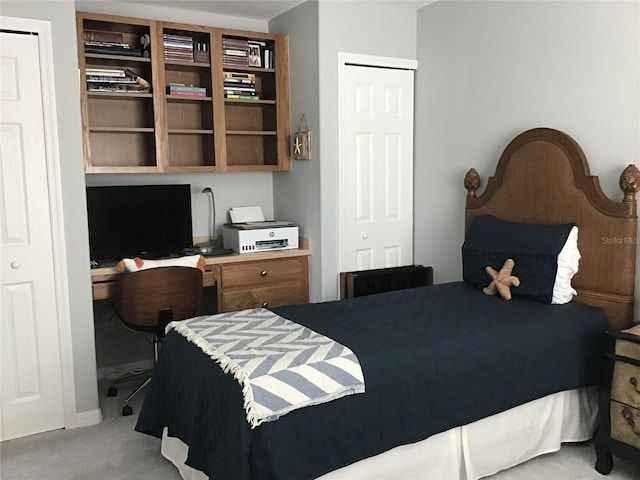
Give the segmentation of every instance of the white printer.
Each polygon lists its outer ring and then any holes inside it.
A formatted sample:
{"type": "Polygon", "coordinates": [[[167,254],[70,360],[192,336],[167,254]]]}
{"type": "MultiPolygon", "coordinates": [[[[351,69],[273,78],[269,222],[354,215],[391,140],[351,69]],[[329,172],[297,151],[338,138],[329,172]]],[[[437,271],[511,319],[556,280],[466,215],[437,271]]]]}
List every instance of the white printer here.
{"type": "Polygon", "coordinates": [[[298,227],[293,222],[285,221],[265,221],[260,207],[233,207],[230,211],[231,223],[223,224],[223,238],[224,248],[232,249],[239,253],[261,252],[275,250],[298,249],[298,227]]]}

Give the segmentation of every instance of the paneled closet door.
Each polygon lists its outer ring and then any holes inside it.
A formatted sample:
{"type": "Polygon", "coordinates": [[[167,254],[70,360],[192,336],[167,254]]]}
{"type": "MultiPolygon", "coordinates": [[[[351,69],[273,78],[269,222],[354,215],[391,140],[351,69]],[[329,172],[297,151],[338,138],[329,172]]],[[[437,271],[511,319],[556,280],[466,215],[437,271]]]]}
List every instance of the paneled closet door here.
{"type": "Polygon", "coordinates": [[[38,39],[37,35],[1,32],[0,41],[0,181],[2,192],[0,204],[1,271],[0,374],[1,378],[0,439],[5,440],[64,427],[63,393],[55,279],[54,271],[47,162],[43,122],[43,112],[38,39]]]}
{"type": "Polygon", "coordinates": [[[341,66],[340,103],[340,169],[341,271],[349,271],[410,265],[413,261],[413,106],[414,72],[410,69],[383,68],[369,65],[346,63],[341,66]]]}

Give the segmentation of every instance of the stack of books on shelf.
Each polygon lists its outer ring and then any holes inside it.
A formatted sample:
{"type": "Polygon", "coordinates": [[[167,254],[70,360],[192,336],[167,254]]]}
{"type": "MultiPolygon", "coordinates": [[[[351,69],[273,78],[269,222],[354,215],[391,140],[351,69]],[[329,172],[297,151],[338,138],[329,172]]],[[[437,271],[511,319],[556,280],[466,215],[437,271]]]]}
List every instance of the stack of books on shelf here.
{"type": "Polygon", "coordinates": [[[194,50],[193,54],[195,62],[208,63],[210,62],[209,51],[209,45],[204,42],[195,42],[194,50]]]}
{"type": "Polygon", "coordinates": [[[231,66],[245,67],[249,65],[249,48],[248,41],[245,39],[223,37],[222,44],[223,52],[223,64],[231,66]]]}
{"type": "Polygon", "coordinates": [[[86,72],[87,91],[92,92],[100,91],[113,92],[139,92],[146,93],[150,91],[151,84],[136,73],[126,68],[114,68],[99,67],[95,68],[86,68],[86,72]]]}
{"type": "Polygon", "coordinates": [[[179,83],[170,83],[167,87],[167,94],[171,96],[194,97],[206,97],[206,87],[201,87],[179,83]]]}
{"type": "Polygon", "coordinates": [[[142,56],[142,50],[132,48],[131,44],[125,41],[123,33],[115,32],[92,30],[84,30],[84,47],[86,53],[93,53],[115,55],[138,56],[142,56]]]}
{"type": "Polygon", "coordinates": [[[256,77],[254,73],[228,72],[223,72],[224,78],[223,77],[224,86],[224,97],[229,99],[260,100],[260,93],[256,91],[255,81],[256,77]]]}
{"type": "Polygon", "coordinates": [[[165,60],[172,60],[190,62],[194,62],[194,45],[193,38],[181,35],[165,34],[163,36],[164,50],[164,56],[165,60]]]}

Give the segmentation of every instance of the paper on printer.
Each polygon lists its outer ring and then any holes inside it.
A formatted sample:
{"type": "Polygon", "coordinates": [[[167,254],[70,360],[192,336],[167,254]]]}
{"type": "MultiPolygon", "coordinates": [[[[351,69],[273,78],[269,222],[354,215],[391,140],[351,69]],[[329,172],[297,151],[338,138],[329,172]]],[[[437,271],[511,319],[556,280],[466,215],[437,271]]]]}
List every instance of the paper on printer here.
{"type": "Polygon", "coordinates": [[[264,252],[262,251],[293,249],[298,248],[298,227],[292,222],[275,220],[266,222],[260,206],[250,206],[248,207],[232,207],[229,212],[232,223],[223,224],[223,237],[224,247],[232,249],[239,253],[264,252]]]}

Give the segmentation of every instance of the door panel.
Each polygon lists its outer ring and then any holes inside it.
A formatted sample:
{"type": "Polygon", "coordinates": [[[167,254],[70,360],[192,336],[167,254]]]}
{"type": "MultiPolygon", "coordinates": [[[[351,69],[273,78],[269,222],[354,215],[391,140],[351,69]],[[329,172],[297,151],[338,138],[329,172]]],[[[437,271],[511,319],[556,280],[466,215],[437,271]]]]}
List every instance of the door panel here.
{"type": "Polygon", "coordinates": [[[340,113],[340,200],[341,272],[408,265],[413,262],[413,71],[351,65],[344,65],[342,71],[340,113]]]}
{"type": "Polygon", "coordinates": [[[0,322],[1,402],[0,436],[4,440],[64,427],[63,396],[54,270],[45,142],[43,123],[44,119],[40,83],[38,36],[2,32],[0,39],[0,63],[1,67],[0,88],[0,184],[2,188],[2,200],[0,204],[0,221],[2,292],[2,317],[0,322]]]}

